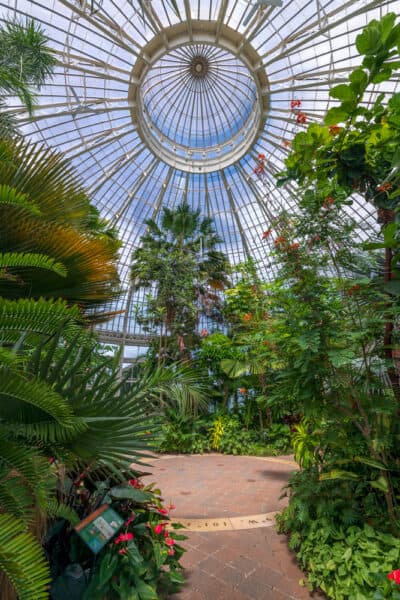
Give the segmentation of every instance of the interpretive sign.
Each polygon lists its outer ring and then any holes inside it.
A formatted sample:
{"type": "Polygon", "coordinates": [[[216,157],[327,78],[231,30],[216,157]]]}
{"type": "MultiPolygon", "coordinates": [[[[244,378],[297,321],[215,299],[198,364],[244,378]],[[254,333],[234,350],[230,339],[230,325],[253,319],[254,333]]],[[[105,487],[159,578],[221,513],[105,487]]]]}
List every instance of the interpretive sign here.
{"type": "Polygon", "coordinates": [[[109,540],[114,536],[124,523],[123,518],[111,508],[108,504],[104,504],[80,523],[74,528],[77,533],[90,549],[96,554],[100,551],[109,540]]]}

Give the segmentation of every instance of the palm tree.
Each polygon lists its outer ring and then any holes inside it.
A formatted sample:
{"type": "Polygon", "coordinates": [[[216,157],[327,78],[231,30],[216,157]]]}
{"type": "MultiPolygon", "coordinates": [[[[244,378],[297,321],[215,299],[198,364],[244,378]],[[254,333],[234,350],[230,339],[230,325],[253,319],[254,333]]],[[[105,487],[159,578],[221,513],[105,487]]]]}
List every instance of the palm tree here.
{"type": "Polygon", "coordinates": [[[7,107],[4,95],[11,95],[18,96],[22,104],[31,115],[34,108],[35,100],[35,91],[39,91],[46,81],[52,74],[56,61],[54,53],[47,45],[48,40],[44,33],[42,27],[30,19],[24,22],[15,20],[5,23],[0,29],[0,137],[8,137],[17,133],[17,123],[15,117],[11,114],[6,112],[7,107]]]}
{"type": "Polygon", "coordinates": [[[222,290],[228,282],[229,264],[225,255],[216,248],[221,241],[210,218],[201,218],[200,210],[192,210],[185,201],[175,209],[164,208],[159,227],[154,220],[146,221],[148,230],[141,240],[141,246],[134,251],[131,275],[134,288],[148,288],[155,293],[148,297],[146,309],[147,315],[141,317],[142,324],[149,330],[158,330],[159,337],[156,351],[159,364],[167,357],[173,360],[189,359],[189,351],[195,347],[199,339],[197,329],[201,309],[210,317],[219,309],[219,298],[217,290],[222,290]]]}

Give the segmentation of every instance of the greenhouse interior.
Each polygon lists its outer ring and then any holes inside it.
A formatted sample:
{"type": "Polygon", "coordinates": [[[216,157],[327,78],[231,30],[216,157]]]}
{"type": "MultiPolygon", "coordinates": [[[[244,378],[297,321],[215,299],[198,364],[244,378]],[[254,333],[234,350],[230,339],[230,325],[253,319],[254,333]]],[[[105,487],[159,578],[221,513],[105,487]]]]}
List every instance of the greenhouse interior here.
{"type": "Polygon", "coordinates": [[[400,599],[400,0],[0,0],[0,600],[369,600],[400,599]]]}

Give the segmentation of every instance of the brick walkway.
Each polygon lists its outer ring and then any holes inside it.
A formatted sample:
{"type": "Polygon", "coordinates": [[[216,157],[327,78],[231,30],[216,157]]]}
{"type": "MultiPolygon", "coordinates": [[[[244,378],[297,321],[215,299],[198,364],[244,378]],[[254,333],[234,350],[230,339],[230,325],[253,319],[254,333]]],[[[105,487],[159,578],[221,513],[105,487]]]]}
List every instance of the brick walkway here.
{"type": "MultiPolygon", "coordinates": [[[[260,528],[225,531],[195,531],[185,532],[189,539],[183,544],[187,550],[182,560],[187,581],[181,592],[173,596],[174,600],[298,600],[323,597],[319,595],[311,595],[299,582],[304,576],[298,567],[293,554],[288,549],[285,537],[277,534],[274,526],[260,528]]],[[[288,457],[266,458],[220,455],[164,456],[152,464],[151,480],[156,482],[161,488],[165,502],[177,505],[173,515],[177,519],[189,519],[196,530],[196,520],[211,517],[210,525],[219,518],[245,516],[280,510],[286,505],[286,499],[278,499],[290,473],[295,467],[288,457]]]]}

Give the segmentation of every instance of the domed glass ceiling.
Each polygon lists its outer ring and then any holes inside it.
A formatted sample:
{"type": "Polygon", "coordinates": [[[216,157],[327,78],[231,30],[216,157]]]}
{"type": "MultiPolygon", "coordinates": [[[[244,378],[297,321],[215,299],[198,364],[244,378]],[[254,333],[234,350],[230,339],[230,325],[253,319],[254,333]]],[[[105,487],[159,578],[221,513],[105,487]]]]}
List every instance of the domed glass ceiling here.
{"type": "MultiPolygon", "coordinates": [[[[133,306],[139,299],[128,290],[130,256],[146,229],[145,219],[158,218],[163,206],[173,207],[186,199],[191,206],[214,218],[224,249],[234,263],[253,255],[266,277],[274,276],[268,262],[269,241],[261,238],[272,215],[283,208],[290,209],[297,201],[293,188],[275,189],[274,176],[282,167],[294,134],[301,128],[291,107],[291,100],[299,100],[308,122],[321,120],[333,101],[328,94],[330,86],[346,80],[347,74],[359,61],[354,45],[356,35],[373,18],[379,18],[390,11],[400,13],[400,1],[332,0],[197,0],[0,0],[0,18],[31,16],[42,23],[60,60],[54,79],[41,92],[33,121],[27,118],[14,98],[9,100],[10,109],[18,115],[23,133],[65,152],[82,175],[91,196],[105,218],[118,227],[123,243],[120,272],[127,291],[113,308],[126,311],[104,326],[103,338],[135,344],[142,341],[133,316],[133,306]],[[259,178],[253,173],[258,153],[266,154],[266,174],[259,178]]],[[[367,227],[373,227],[374,214],[354,198],[353,208],[367,227]]],[[[367,100],[373,103],[379,91],[373,88],[367,100]]],[[[399,77],[386,86],[396,88],[399,77]]]]}

